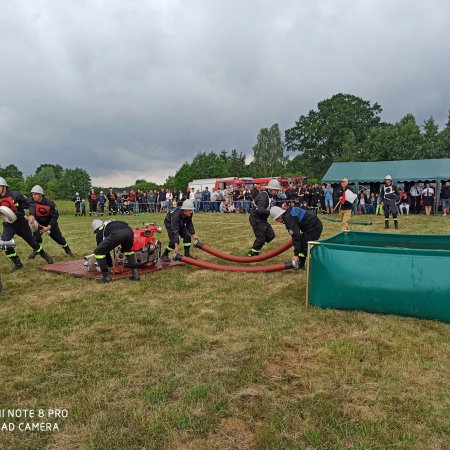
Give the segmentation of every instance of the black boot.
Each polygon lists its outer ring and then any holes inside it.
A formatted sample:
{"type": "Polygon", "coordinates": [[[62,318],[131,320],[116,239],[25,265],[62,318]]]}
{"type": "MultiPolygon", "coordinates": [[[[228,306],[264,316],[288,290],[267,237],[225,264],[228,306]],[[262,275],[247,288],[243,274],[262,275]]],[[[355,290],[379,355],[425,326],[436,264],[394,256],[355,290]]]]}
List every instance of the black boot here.
{"type": "Polygon", "coordinates": [[[395,229],[398,229],[398,221],[396,220],[394,220],[394,225],[395,229]]]}
{"type": "Polygon", "coordinates": [[[11,258],[12,268],[13,271],[19,270],[23,268],[23,265],[19,257],[20,256],[15,256],[11,258]]]}
{"type": "Polygon", "coordinates": [[[49,264],[53,264],[53,258],[47,253],[43,250],[41,250],[38,254],[49,264]]]}
{"type": "Polygon", "coordinates": [[[74,257],[75,256],[68,245],[64,246],[63,248],[66,254],[72,257],[74,257]]]}
{"type": "Polygon", "coordinates": [[[385,220],[385,229],[389,229],[390,228],[389,224],[389,220],[385,220]]]}
{"type": "Polygon", "coordinates": [[[28,259],[30,259],[30,260],[35,258],[38,254],[39,253],[35,250],[34,250],[29,254],[28,259]]]}
{"type": "Polygon", "coordinates": [[[97,279],[96,281],[99,283],[111,283],[112,281],[112,279],[109,273],[110,272],[102,272],[102,279],[97,279]]]}
{"type": "Polygon", "coordinates": [[[246,255],[250,257],[257,256],[259,255],[259,251],[252,249],[248,252],[248,255],[246,255]]]}
{"type": "Polygon", "coordinates": [[[161,258],[160,258],[162,262],[169,263],[170,261],[169,254],[169,250],[166,248],[161,256],[161,258]]]}
{"type": "Polygon", "coordinates": [[[138,271],[137,268],[132,268],[131,271],[132,275],[129,278],[129,279],[134,281],[138,281],[140,280],[140,276],[138,271]]]}
{"type": "Polygon", "coordinates": [[[299,269],[304,270],[305,268],[305,266],[306,258],[300,258],[299,261],[299,269]]]}
{"type": "Polygon", "coordinates": [[[192,256],[191,257],[190,251],[190,247],[185,247],[184,252],[184,256],[187,257],[191,258],[192,259],[198,259],[196,258],[192,256]]]}

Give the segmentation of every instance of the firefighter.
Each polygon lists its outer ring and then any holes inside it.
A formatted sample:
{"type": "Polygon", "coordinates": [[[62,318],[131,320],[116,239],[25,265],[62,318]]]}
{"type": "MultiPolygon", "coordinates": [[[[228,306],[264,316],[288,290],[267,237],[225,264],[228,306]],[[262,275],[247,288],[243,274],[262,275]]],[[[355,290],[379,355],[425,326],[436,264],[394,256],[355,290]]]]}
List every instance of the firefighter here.
{"type": "Polygon", "coordinates": [[[186,198],[183,202],[181,207],[177,207],[171,211],[167,213],[164,223],[169,237],[169,244],[166,248],[161,257],[162,262],[170,262],[169,255],[170,251],[174,250],[177,255],[179,248],[179,237],[183,238],[184,250],[184,255],[191,258],[190,251],[192,237],[194,241],[199,240],[199,238],[195,231],[192,219],[193,213],[195,208],[192,200],[186,198]]]}
{"type": "Polygon", "coordinates": [[[97,215],[97,211],[98,199],[94,189],[91,189],[91,192],[88,197],[89,205],[89,216],[96,215],[97,215]]]}
{"type": "MultiPolygon", "coordinates": [[[[13,223],[3,222],[3,232],[1,238],[2,241],[10,241],[16,234],[24,239],[32,249],[44,259],[49,264],[53,264],[53,259],[45,252],[42,246],[34,240],[33,235],[26,219],[24,208],[28,208],[28,201],[24,195],[16,191],[10,190],[8,184],[4,178],[0,177],[0,206],[5,206],[11,209],[15,214],[17,218],[13,223]]],[[[5,252],[7,256],[11,260],[13,270],[18,270],[24,267],[14,248],[7,248],[5,252]]]]}
{"type": "Polygon", "coordinates": [[[269,243],[276,237],[272,227],[267,221],[270,214],[270,209],[272,205],[273,198],[282,190],[280,183],[275,179],[271,179],[267,186],[267,190],[263,190],[254,197],[249,219],[255,235],[255,240],[252,249],[249,251],[248,256],[258,256],[264,244],[269,243]]]}
{"type": "Polygon", "coordinates": [[[112,267],[112,260],[110,252],[120,245],[123,253],[127,258],[132,274],[129,279],[135,281],[141,280],[138,272],[135,254],[132,250],[134,239],[134,232],[126,222],[113,220],[104,222],[98,219],[94,219],[92,223],[92,229],[96,236],[97,247],[94,252],[98,265],[102,273],[102,278],[96,281],[100,283],[108,283],[112,282],[108,267],[112,267]]]}
{"type": "MultiPolygon", "coordinates": [[[[46,198],[42,187],[36,184],[31,190],[32,197],[29,201],[29,213],[28,220],[31,226],[35,221],[38,225],[38,229],[33,234],[34,239],[38,244],[42,243],[42,234],[47,232],[53,240],[62,247],[66,254],[73,257],[74,255],[61,232],[58,223],[59,213],[56,205],[53,201],[46,198]]],[[[34,251],[29,255],[29,259],[34,259],[38,252],[34,251]]]]}
{"type": "Polygon", "coordinates": [[[392,178],[389,174],[385,178],[385,185],[382,186],[380,192],[380,199],[383,203],[385,220],[385,229],[390,229],[389,221],[389,217],[391,213],[392,215],[395,229],[398,229],[398,214],[399,210],[398,205],[400,198],[400,193],[397,185],[393,184],[392,178]]]}
{"type": "Polygon", "coordinates": [[[79,192],[76,192],[74,197],[72,199],[73,203],[74,201],[75,209],[75,216],[81,216],[80,208],[82,199],[79,194],[79,192]]]}
{"type": "Polygon", "coordinates": [[[293,261],[300,269],[304,269],[308,250],[308,241],[314,241],[319,239],[323,230],[323,225],[316,214],[304,208],[292,206],[285,210],[277,206],[270,208],[270,215],[272,219],[279,223],[283,223],[291,236],[294,246],[294,254],[293,261]]]}

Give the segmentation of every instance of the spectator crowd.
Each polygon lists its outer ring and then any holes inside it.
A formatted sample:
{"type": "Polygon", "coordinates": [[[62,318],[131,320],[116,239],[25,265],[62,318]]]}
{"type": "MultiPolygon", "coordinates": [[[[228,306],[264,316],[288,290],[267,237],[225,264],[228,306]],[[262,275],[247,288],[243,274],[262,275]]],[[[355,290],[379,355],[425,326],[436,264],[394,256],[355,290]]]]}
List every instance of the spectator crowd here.
{"type": "MultiPolygon", "coordinates": [[[[256,187],[240,187],[218,190],[206,187],[201,191],[197,189],[189,189],[185,192],[176,190],[161,188],[160,190],[138,191],[131,190],[118,193],[111,188],[106,194],[102,191],[96,193],[93,188],[87,196],[87,201],[77,192],[73,198],[76,214],[81,216],[86,215],[86,203],[88,204],[90,216],[119,215],[142,213],[166,213],[181,205],[186,198],[194,202],[195,212],[226,213],[249,213],[254,199],[259,191],[256,187]]],[[[314,211],[329,214],[334,214],[339,201],[338,190],[330,184],[322,184],[316,183],[299,186],[289,186],[281,191],[278,195],[277,205],[286,208],[290,206],[302,206],[314,211]]],[[[401,214],[433,214],[436,200],[436,186],[429,183],[420,184],[412,183],[405,183],[398,199],[398,207],[401,214]]],[[[371,188],[359,190],[356,207],[358,214],[366,214],[383,215],[383,204],[379,192],[379,184],[371,188]]],[[[446,181],[442,186],[440,197],[442,201],[442,211],[445,216],[450,213],[450,181],[446,181]]]]}

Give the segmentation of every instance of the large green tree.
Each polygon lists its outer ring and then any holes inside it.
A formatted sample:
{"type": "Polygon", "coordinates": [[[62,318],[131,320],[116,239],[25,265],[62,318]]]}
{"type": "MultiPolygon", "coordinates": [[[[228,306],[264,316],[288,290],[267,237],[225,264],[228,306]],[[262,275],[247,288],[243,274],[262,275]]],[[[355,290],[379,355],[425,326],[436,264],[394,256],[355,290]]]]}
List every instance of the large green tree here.
{"type": "Polygon", "coordinates": [[[59,181],[58,179],[58,184],[57,189],[59,197],[70,198],[74,196],[76,192],[79,192],[81,196],[85,197],[90,190],[92,184],[90,176],[86,170],[81,168],[76,168],[74,169],[65,169],[63,175],[59,181]]]}
{"type": "Polygon", "coordinates": [[[359,146],[364,142],[371,131],[381,126],[381,120],[379,116],[383,110],[380,105],[352,95],[340,93],[318,103],[317,110],[312,110],[306,115],[302,115],[292,128],[285,130],[285,141],[288,150],[301,152],[304,156],[307,169],[312,176],[321,177],[335,159],[340,158],[344,150],[344,143],[348,143],[344,157],[348,158],[350,140],[354,140],[355,153],[359,153],[359,146]]]}
{"type": "Polygon", "coordinates": [[[284,146],[278,124],[274,124],[269,128],[262,128],[257,137],[257,142],[253,149],[253,164],[254,176],[261,177],[279,176],[284,174],[288,160],[288,158],[284,156],[284,146]]]}

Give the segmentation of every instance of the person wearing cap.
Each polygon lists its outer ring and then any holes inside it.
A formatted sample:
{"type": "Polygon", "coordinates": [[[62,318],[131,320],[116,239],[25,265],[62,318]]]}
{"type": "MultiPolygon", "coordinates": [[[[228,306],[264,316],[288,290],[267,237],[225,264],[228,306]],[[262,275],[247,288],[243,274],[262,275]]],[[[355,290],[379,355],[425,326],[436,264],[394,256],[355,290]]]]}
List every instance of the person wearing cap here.
{"type": "MultiPolygon", "coordinates": [[[[3,221],[3,231],[1,237],[1,241],[11,241],[16,234],[24,239],[27,244],[49,264],[53,264],[53,259],[45,252],[42,246],[34,238],[25,216],[25,208],[28,208],[28,201],[26,197],[19,192],[9,189],[9,185],[4,178],[0,177],[0,206],[4,206],[10,209],[15,214],[15,220],[11,223],[3,221]]],[[[11,261],[13,270],[18,270],[24,267],[14,248],[10,247],[5,250],[5,254],[11,261]]]]}
{"type": "MultiPolygon", "coordinates": [[[[53,240],[62,247],[66,254],[73,257],[74,255],[61,232],[58,223],[59,213],[56,204],[51,200],[46,197],[43,188],[37,184],[31,189],[32,199],[28,199],[29,209],[28,223],[29,222],[31,228],[35,222],[37,224],[37,228],[33,235],[34,240],[41,245],[42,241],[42,237],[43,233],[48,233],[53,240]]],[[[34,259],[38,253],[35,250],[29,255],[29,259],[34,259]]]]}
{"type": "Polygon", "coordinates": [[[96,281],[100,283],[111,283],[112,279],[109,273],[109,267],[113,266],[110,252],[114,250],[116,247],[121,246],[121,251],[127,258],[132,274],[129,279],[135,281],[141,280],[137,268],[136,258],[132,249],[134,241],[134,233],[130,226],[125,222],[112,220],[103,222],[99,219],[94,219],[91,226],[96,236],[97,247],[94,251],[95,257],[102,274],[102,278],[96,281]]]}
{"type": "Polygon", "coordinates": [[[286,210],[274,205],[270,210],[270,215],[272,219],[279,223],[283,223],[291,237],[294,245],[294,254],[293,261],[297,263],[300,269],[304,269],[308,251],[308,242],[318,240],[323,230],[323,225],[317,215],[305,208],[295,206],[291,206],[286,210]]]}
{"type": "Polygon", "coordinates": [[[80,192],[76,192],[74,197],[72,199],[73,203],[74,201],[75,209],[75,216],[81,216],[81,213],[80,208],[82,199],[79,193],[80,192]]]}
{"type": "Polygon", "coordinates": [[[385,184],[381,187],[380,194],[380,200],[382,201],[384,209],[385,225],[385,229],[390,229],[389,219],[391,213],[393,217],[395,229],[398,229],[398,215],[399,211],[398,204],[400,201],[400,192],[397,185],[393,184],[392,178],[389,174],[385,178],[385,184]]]}
{"type": "Polygon", "coordinates": [[[270,209],[275,198],[282,189],[280,183],[275,179],[271,179],[268,184],[266,190],[263,190],[257,194],[253,201],[249,219],[251,225],[255,236],[255,240],[251,249],[248,253],[248,256],[257,256],[264,245],[271,242],[275,238],[275,234],[273,228],[267,221],[270,214],[270,209]]]}
{"type": "Polygon", "coordinates": [[[160,259],[164,262],[170,262],[169,255],[170,251],[174,250],[177,255],[179,248],[179,238],[183,238],[184,250],[184,255],[191,258],[190,251],[192,237],[194,241],[199,240],[199,238],[195,231],[192,218],[195,207],[193,201],[189,199],[183,200],[182,207],[178,207],[167,213],[164,223],[169,237],[169,242],[160,259]]]}
{"type": "Polygon", "coordinates": [[[347,178],[343,178],[341,181],[340,186],[337,190],[337,194],[339,199],[338,206],[339,204],[339,214],[343,231],[350,231],[349,223],[352,214],[353,208],[353,201],[349,201],[348,193],[354,194],[352,190],[348,186],[349,183],[347,178]],[[345,197],[347,193],[347,198],[345,197]]]}

